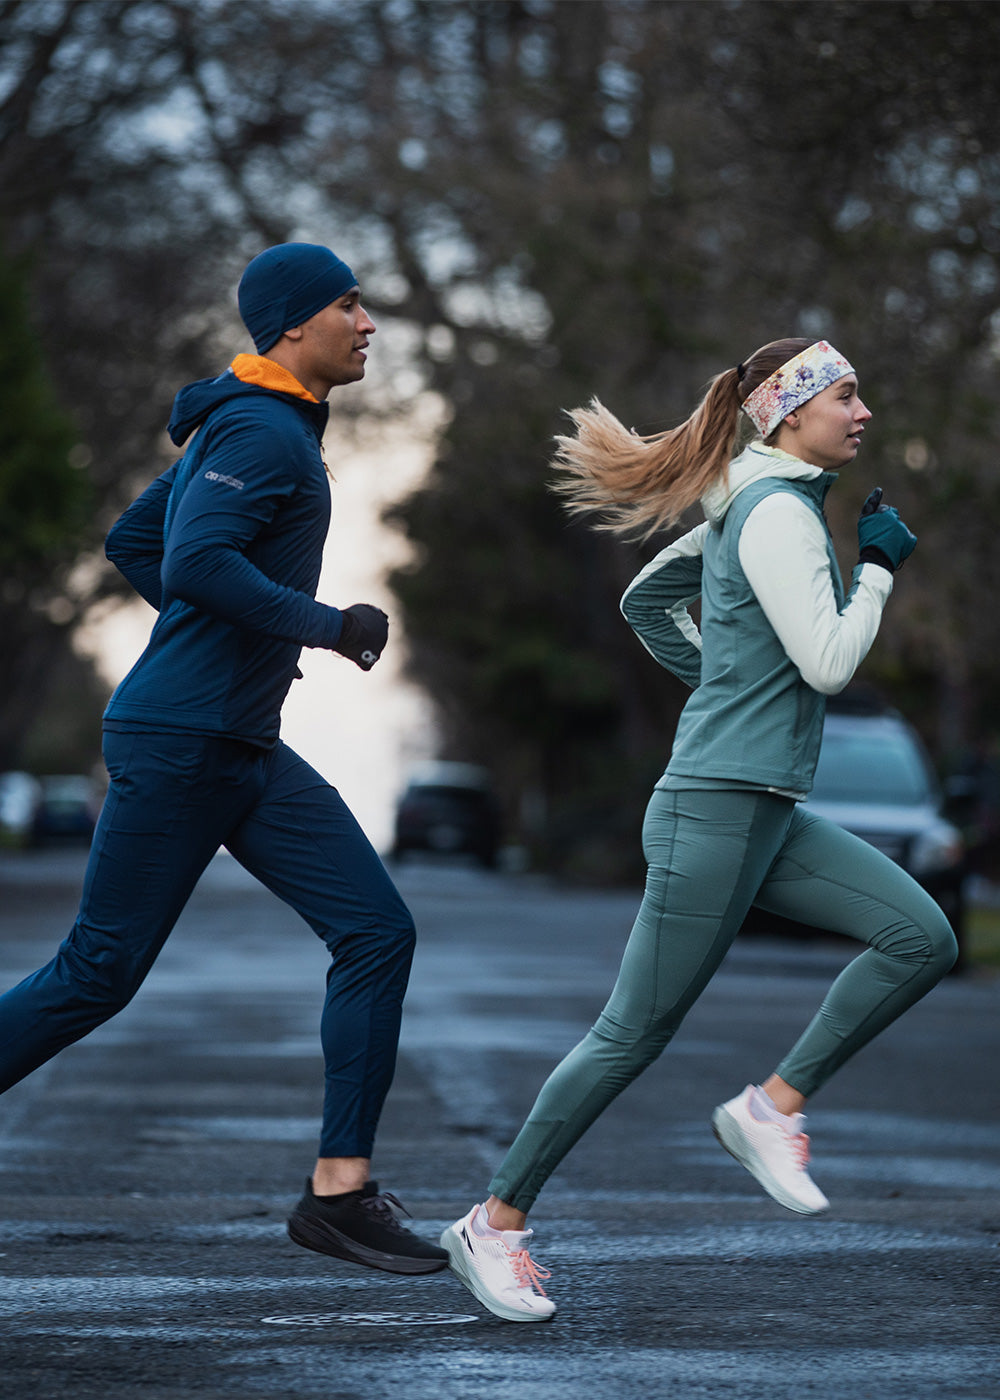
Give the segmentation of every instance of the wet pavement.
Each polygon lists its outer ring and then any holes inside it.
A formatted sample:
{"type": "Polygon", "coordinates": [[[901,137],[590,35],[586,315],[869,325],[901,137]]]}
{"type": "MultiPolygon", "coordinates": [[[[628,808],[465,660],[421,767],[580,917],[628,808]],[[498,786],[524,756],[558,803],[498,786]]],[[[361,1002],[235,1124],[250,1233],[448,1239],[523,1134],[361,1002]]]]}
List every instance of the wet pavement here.
{"type": "MultiPolygon", "coordinates": [[[[534,1214],[536,1249],[561,1310],[548,1326],[508,1325],[484,1312],[449,1273],[409,1280],[339,1264],[291,1245],[283,1226],[313,1160],[322,1083],[317,1034],[326,953],[297,918],[222,857],[214,863],[144,989],[124,1013],[0,1100],[0,1394],[7,1400],[178,1400],[182,1397],[355,1400],[573,1400],[588,1389],[594,1397],[917,1399],[1000,1397],[1000,978],[984,973],[950,979],[847,1067],[811,1106],[815,1178],[834,1205],[822,1219],[800,1219],[770,1202],[715,1143],[707,1123],[713,1105],[771,1070],[850,953],[841,943],[740,942],[664,1057],[614,1104],[546,1187],[534,1214]]],[[[535,878],[417,863],[395,871],[421,931],[395,1084],[382,1124],[375,1170],[431,1237],[484,1194],[486,1182],[547,1071],[588,1027],[610,988],[637,899],[630,893],[562,892],[535,878]]],[[[46,960],[73,917],[83,856],[60,851],[0,857],[0,983],[6,985],[46,960]]]]}

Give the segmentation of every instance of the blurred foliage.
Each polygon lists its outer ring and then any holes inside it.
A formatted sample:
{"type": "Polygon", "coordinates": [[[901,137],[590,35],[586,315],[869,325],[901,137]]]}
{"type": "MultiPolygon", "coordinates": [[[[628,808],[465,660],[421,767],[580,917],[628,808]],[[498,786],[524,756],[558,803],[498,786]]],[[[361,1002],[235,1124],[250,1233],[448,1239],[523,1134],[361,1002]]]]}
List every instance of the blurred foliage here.
{"type": "Polygon", "coordinates": [[[1000,910],[988,907],[975,907],[970,911],[968,937],[968,956],[971,963],[976,967],[989,966],[1000,968],[1000,910]]]}
{"type": "Polygon", "coordinates": [[[0,585],[5,599],[18,595],[25,586],[44,584],[53,570],[74,559],[88,503],[87,481],[80,469],[75,432],[49,378],[28,316],[24,279],[12,265],[0,261],[0,320],[5,330],[0,342],[0,585]]]}
{"type": "Polygon", "coordinates": [[[647,788],[665,761],[684,688],[656,668],[616,613],[623,584],[661,542],[625,546],[565,520],[548,490],[547,460],[563,411],[597,394],[628,423],[650,432],[687,416],[706,378],[778,335],[826,335],[855,362],[874,417],[860,461],[831,498],[831,522],[849,569],[857,508],[876,479],[920,535],[919,553],[900,575],[882,634],[864,670],[916,720],[941,757],[997,723],[1000,679],[990,598],[1000,583],[997,369],[1000,232],[1000,94],[994,77],[1000,7],[977,0],[782,0],[454,0],[0,0],[0,165],[9,251],[35,250],[33,297],[61,395],[92,451],[92,546],[129,495],[164,464],[159,430],[179,382],[214,370],[235,345],[232,293],[242,263],[268,242],[299,236],[330,242],[356,267],[380,327],[379,358],[400,399],[431,389],[451,408],[428,482],[390,513],[413,547],[413,562],[393,575],[416,678],[436,701],[448,754],[488,762],[502,784],[514,829],[562,868],[603,877],[639,866],[636,831],[647,788]]]}
{"type": "Polygon", "coordinates": [[[72,610],[66,602],[67,574],[77,559],[91,504],[82,446],[51,382],[29,317],[24,270],[0,258],[0,399],[0,673],[5,677],[4,702],[0,709],[0,769],[18,761],[20,741],[54,687],[53,661],[64,651],[72,610]]]}

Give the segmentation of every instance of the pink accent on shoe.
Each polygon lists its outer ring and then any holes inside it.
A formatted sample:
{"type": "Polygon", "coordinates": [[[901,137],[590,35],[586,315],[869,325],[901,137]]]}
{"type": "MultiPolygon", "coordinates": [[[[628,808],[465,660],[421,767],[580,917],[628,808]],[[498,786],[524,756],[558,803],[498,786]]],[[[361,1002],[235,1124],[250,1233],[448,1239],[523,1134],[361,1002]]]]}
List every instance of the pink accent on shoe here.
{"type": "Polygon", "coordinates": [[[541,1280],[549,1280],[552,1273],[536,1263],[531,1257],[527,1247],[515,1250],[506,1245],[510,1258],[511,1266],[518,1282],[518,1288],[534,1288],[543,1298],[548,1296],[541,1284],[541,1280]]]}
{"type": "Polygon", "coordinates": [[[805,1133],[789,1133],[790,1142],[801,1169],[806,1170],[810,1159],[809,1138],[805,1133]]]}

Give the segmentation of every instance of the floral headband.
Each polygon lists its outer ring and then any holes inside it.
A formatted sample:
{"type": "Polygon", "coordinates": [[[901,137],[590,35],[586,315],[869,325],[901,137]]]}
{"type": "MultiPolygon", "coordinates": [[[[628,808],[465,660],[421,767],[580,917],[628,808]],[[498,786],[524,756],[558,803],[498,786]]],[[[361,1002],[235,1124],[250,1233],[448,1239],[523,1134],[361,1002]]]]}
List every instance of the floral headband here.
{"type": "Polygon", "coordinates": [[[821,339],[784,364],[754,390],[741,405],[742,411],[748,415],[764,439],[770,436],[786,416],[854,369],[849,362],[825,341],[821,339]]]}

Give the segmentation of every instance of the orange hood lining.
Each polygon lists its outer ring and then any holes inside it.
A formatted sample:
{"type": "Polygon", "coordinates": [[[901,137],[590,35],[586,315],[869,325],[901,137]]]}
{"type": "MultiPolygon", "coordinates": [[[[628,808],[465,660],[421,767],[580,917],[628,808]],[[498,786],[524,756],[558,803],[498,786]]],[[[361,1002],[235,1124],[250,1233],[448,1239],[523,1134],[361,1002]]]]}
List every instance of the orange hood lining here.
{"type": "Polygon", "coordinates": [[[235,376],[242,382],[253,384],[267,389],[292,395],[311,403],[319,403],[318,399],[301,385],[292,373],[276,362],[264,356],[241,353],[232,362],[231,368],[235,376]]]}

